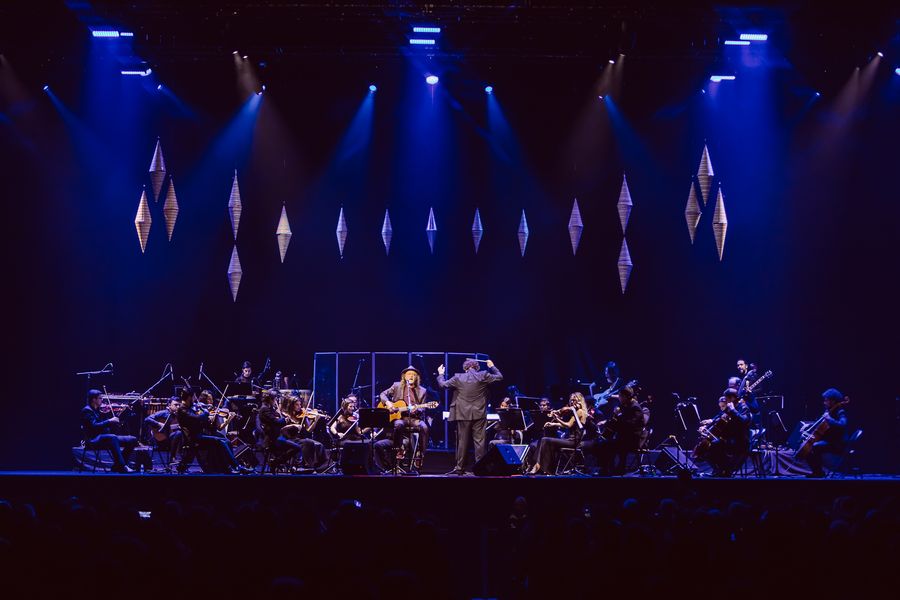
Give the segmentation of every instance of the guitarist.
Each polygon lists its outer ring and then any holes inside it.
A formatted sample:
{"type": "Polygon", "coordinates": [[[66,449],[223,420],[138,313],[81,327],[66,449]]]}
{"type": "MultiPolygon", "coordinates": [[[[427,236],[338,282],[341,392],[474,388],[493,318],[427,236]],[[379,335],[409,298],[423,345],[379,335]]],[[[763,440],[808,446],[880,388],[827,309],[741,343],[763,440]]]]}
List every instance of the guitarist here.
{"type": "Polygon", "coordinates": [[[812,449],[807,460],[813,472],[808,476],[819,478],[824,477],[823,462],[824,453],[839,454],[843,451],[846,441],[848,422],[845,406],[845,396],[835,388],[830,388],[822,394],[825,411],[822,417],[829,426],[823,437],[812,445],[812,449]]]}
{"type": "Polygon", "coordinates": [[[736,365],[739,376],[729,379],[729,388],[737,389],[739,398],[743,399],[750,411],[753,428],[758,429],[762,427],[761,413],[755,392],[758,391],[754,385],[761,377],[761,374],[756,363],[749,363],[743,359],[738,359],[736,365]],[[733,381],[737,379],[737,385],[732,385],[733,381]]]}
{"type": "Polygon", "coordinates": [[[422,412],[411,407],[425,403],[427,391],[421,384],[421,374],[415,367],[409,366],[401,372],[401,380],[393,383],[391,387],[380,393],[381,404],[393,412],[398,412],[399,406],[394,405],[402,402],[411,409],[402,412],[402,417],[393,421],[394,432],[393,439],[395,448],[401,447],[403,438],[407,433],[419,432],[419,439],[413,459],[413,464],[417,469],[421,467],[423,456],[428,444],[429,429],[422,412]]]}
{"type": "Polygon", "coordinates": [[[146,417],[144,423],[152,433],[157,443],[160,447],[168,446],[170,461],[174,464],[182,446],[183,437],[178,420],[178,412],[181,404],[178,397],[171,397],[165,409],[156,412],[146,417]]]}

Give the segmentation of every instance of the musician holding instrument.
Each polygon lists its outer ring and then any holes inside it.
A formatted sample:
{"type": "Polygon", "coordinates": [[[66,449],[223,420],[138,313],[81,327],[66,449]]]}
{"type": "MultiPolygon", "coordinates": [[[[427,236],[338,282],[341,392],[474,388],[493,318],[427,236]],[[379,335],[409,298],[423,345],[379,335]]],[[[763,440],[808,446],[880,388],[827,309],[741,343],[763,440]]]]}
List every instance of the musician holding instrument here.
{"type": "Polygon", "coordinates": [[[814,440],[807,455],[807,461],[812,470],[808,477],[824,478],[823,461],[825,454],[841,454],[846,446],[848,427],[848,420],[846,407],[850,400],[835,388],[828,388],[822,395],[825,412],[815,424],[809,428],[814,440]]]}
{"type": "Polygon", "coordinates": [[[335,419],[330,428],[332,434],[339,445],[344,443],[353,442],[359,442],[363,441],[365,435],[369,433],[369,429],[360,430],[358,426],[358,399],[353,393],[342,400],[340,413],[335,419]]]}
{"type": "Polygon", "coordinates": [[[454,374],[450,379],[444,379],[445,369],[443,364],[438,367],[437,385],[443,389],[453,388],[455,392],[450,405],[449,421],[457,423],[456,465],[448,474],[465,475],[469,460],[470,440],[475,446],[475,462],[479,461],[485,454],[487,450],[485,436],[487,403],[488,399],[488,388],[491,383],[502,381],[503,376],[492,360],[486,360],[487,371],[480,371],[480,361],[476,359],[466,359],[463,363],[463,372],[454,374]]]}
{"type": "Polygon", "coordinates": [[[248,473],[253,471],[239,464],[236,459],[229,443],[222,435],[210,434],[211,421],[209,412],[197,406],[199,389],[184,387],[181,392],[181,403],[177,415],[179,424],[184,437],[182,445],[184,449],[176,471],[181,474],[186,473],[190,464],[194,459],[198,448],[208,451],[208,457],[213,458],[215,462],[223,466],[232,474],[248,473]]]}
{"type": "Polygon", "coordinates": [[[165,409],[156,412],[144,418],[144,423],[151,432],[156,443],[159,447],[168,449],[171,462],[174,463],[179,454],[183,441],[183,437],[178,420],[178,414],[180,403],[178,397],[171,397],[165,409]]]}
{"type": "Polygon", "coordinates": [[[584,396],[578,391],[570,395],[568,406],[556,411],[551,411],[552,418],[544,426],[544,436],[540,441],[537,450],[537,459],[528,474],[534,475],[539,473],[555,474],[560,448],[576,448],[582,440],[588,420],[584,396]]]}
{"type": "Polygon", "coordinates": [[[758,428],[762,426],[762,420],[761,413],[755,391],[756,383],[762,375],[756,363],[749,363],[743,359],[738,359],[736,365],[738,372],[738,382],[736,386],[732,384],[733,378],[729,380],[729,387],[737,389],[739,397],[745,401],[750,411],[752,419],[752,423],[754,427],[758,428]]]}
{"type": "Polygon", "coordinates": [[[720,413],[711,419],[702,420],[700,431],[701,438],[694,450],[694,457],[708,461],[713,469],[712,475],[718,477],[731,477],[741,461],[745,459],[749,451],[750,429],[752,418],[748,405],[739,396],[737,389],[728,388],[718,400],[720,413]]]}
{"type": "MultiPolygon", "coordinates": [[[[394,448],[400,448],[405,434],[418,432],[419,437],[413,458],[414,471],[420,469],[428,442],[429,428],[420,409],[414,408],[418,405],[425,404],[427,391],[421,384],[421,374],[415,367],[409,366],[401,372],[401,381],[394,382],[391,387],[381,392],[379,407],[388,408],[392,413],[401,412],[402,416],[393,420],[393,434],[394,448]]],[[[440,374],[438,379],[439,385],[441,381],[440,374]]]]}
{"type": "Polygon", "coordinates": [[[104,392],[96,389],[88,390],[86,405],[81,409],[81,425],[85,447],[89,449],[105,449],[110,452],[113,462],[112,471],[120,473],[131,473],[135,471],[126,464],[139,440],[133,436],[123,436],[112,433],[111,426],[119,423],[119,418],[115,413],[107,396],[105,402],[109,411],[109,417],[105,417],[101,412],[101,406],[104,402],[104,392]]]}
{"type": "Polygon", "coordinates": [[[615,398],[615,395],[623,385],[624,381],[621,377],[619,367],[614,361],[609,361],[604,368],[604,375],[607,386],[605,390],[592,396],[596,409],[608,403],[610,399],[615,398]]]}
{"type": "Polygon", "coordinates": [[[276,453],[277,457],[275,465],[286,464],[299,454],[301,458],[301,466],[293,471],[298,473],[310,472],[325,463],[325,452],[322,444],[308,437],[311,420],[299,397],[286,397],[284,411],[280,410],[277,404],[277,393],[266,389],[261,396],[261,406],[257,415],[257,429],[266,448],[276,453]]]}

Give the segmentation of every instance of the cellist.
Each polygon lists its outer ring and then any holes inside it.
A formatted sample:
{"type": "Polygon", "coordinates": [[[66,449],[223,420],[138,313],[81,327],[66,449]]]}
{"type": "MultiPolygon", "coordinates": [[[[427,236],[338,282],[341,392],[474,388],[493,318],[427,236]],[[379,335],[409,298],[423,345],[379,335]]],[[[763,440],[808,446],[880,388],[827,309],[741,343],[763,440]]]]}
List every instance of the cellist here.
{"type": "Polygon", "coordinates": [[[825,412],[821,418],[828,426],[821,439],[812,444],[811,450],[807,460],[812,471],[808,476],[819,478],[824,477],[823,462],[824,454],[839,454],[843,452],[846,442],[848,422],[847,418],[845,396],[835,388],[828,388],[822,395],[825,412]]]}

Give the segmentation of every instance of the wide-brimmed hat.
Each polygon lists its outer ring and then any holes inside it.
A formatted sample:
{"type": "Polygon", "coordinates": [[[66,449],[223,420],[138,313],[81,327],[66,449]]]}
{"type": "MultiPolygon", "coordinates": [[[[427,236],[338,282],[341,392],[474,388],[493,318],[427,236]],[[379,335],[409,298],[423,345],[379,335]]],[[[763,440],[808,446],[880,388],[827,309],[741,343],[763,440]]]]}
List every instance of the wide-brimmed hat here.
{"type": "Polygon", "coordinates": [[[411,371],[415,372],[421,379],[421,375],[420,371],[411,365],[402,370],[399,377],[403,378],[403,376],[406,372],[411,371]]]}

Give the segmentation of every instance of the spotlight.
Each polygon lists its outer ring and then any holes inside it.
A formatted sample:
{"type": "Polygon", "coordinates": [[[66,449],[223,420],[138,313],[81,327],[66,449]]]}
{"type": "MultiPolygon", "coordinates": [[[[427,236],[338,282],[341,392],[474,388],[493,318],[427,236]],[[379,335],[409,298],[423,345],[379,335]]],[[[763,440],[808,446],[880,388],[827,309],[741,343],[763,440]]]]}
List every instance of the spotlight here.
{"type": "Polygon", "coordinates": [[[767,41],[768,37],[768,34],[750,33],[741,33],[740,36],[740,40],[749,41],[767,41]]]}
{"type": "Polygon", "coordinates": [[[493,93],[493,87],[490,85],[489,85],[484,88],[485,93],[490,95],[491,94],[493,93]]]}
{"type": "Polygon", "coordinates": [[[436,45],[436,40],[432,39],[416,38],[410,38],[409,41],[410,45],[431,46],[436,45]]]}
{"type": "Polygon", "coordinates": [[[615,63],[616,62],[612,59],[610,59],[609,58],[608,63],[614,65],[615,63]]]}
{"type": "Polygon", "coordinates": [[[602,101],[604,100],[604,96],[599,94],[598,99],[602,101]]]}
{"type": "Polygon", "coordinates": [[[895,69],[895,73],[896,75],[900,75],[900,67],[899,67],[895,69]]]}
{"type": "Polygon", "coordinates": [[[261,89],[263,91],[267,90],[266,89],[266,85],[264,84],[262,84],[261,89]]]}
{"type": "Polygon", "coordinates": [[[441,27],[425,26],[416,26],[412,28],[414,33],[441,33],[441,27]]]}
{"type": "Polygon", "coordinates": [[[49,90],[49,85],[47,85],[45,84],[42,89],[46,92],[47,91],[49,90]]]}
{"type": "Polygon", "coordinates": [[[248,56],[246,55],[245,55],[241,58],[244,60],[248,60],[248,56]]]}
{"type": "Polygon", "coordinates": [[[744,40],[725,40],[724,45],[748,46],[750,45],[750,41],[744,40]]]}
{"type": "Polygon", "coordinates": [[[370,84],[368,88],[370,92],[374,93],[375,92],[377,91],[377,86],[374,84],[370,84]]]}
{"type": "Polygon", "coordinates": [[[814,95],[816,96],[814,97],[820,97],[821,95],[821,93],[817,91],[816,91],[814,95]]]}
{"type": "Polygon", "coordinates": [[[436,85],[439,81],[439,77],[434,75],[428,75],[425,79],[425,80],[427,84],[432,86],[436,85]]]}
{"type": "Polygon", "coordinates": [[[882,57],[883,59],[884,55],[881,51],[880,51],[876,53],[878,57],[882,57]]]}
{"type": "Polygon", "coordinates": [[[733,75],[712,75],[709,80],[712,82],[731,81],[737,78],[733,75]]]}
{"type": "Polygon", "coordinates": [[[163,86],[164,85],[160,84],[157,86],[157,90],[160,91],[162,90],[163,86]]]}
{"type": "Polygon", "coordinates": [[[238,50],[234,50],[232,54],[234,55],[238,55],[239,53],[239,51],[238,50]]]}
{"type": "Polygon", "coordinates": [[[116,30],[101,29],[91,30],[92,37],[97,38],[118,38],[120,35],[118,31],[116,30]]]}

